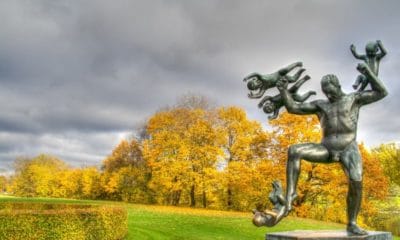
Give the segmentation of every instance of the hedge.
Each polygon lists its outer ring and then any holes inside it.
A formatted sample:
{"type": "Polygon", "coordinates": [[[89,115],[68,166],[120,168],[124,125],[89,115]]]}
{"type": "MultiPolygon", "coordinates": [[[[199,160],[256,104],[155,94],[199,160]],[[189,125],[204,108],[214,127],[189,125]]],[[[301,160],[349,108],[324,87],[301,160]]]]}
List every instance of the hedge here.
{"type": "Polygon", "coordinates": [[[396,216],[396,217],[390,219],[385,222],[384,225],[383,229],[387,231],[389,231],[393,234],[399,236],[400,234],[400,216],[396,216]]]}
{"type": "Polygon", "coordinates": [[[127,232],[127,213],[126,209],[120,207],[96,205],[56,204],[25,203],[0,203],[0,239],[9,240],[24,240],[28,239],[37,240],[48,240],[52,239],[63,240],[116,240],[123,239],[127,232]]]}

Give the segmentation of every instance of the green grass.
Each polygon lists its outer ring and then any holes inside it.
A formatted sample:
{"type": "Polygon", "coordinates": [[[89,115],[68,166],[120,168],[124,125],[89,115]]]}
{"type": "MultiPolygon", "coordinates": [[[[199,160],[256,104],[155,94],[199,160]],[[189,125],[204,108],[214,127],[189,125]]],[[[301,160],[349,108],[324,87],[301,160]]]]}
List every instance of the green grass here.
{"type": "Polygon", "coordinates": [[[129,228],[135,234],[130,234],[128,239],[194,239],[198,240],[209,239],[263,239],[266,232],[284,231],[298,229],[340,229],[344,226],[337,224],[325,223],[316,221],[291,218],[285,219],[277,226],[273,228],[257,228],[251,224],[252,213],[241,213],[205,210],[196,210],[184,208],[179,208],[165,207],[161,210],[156,207],[151,208],[146,206],[138,206],[135,208],[131,208],[129,212],[130,219],[134,220],[128,222],[129,228]]]}
{"type": "MultiPolygon", "coordinates": [[[[345,229],[345,225],[291,217],[285,219],[275,227],[271,228],[257,228],[251,224],[252,213],[232,212],[208,210],[188,208],[130,204],[106,201],[94,201],[63,199],[43,198],[21,198],[0,196],[0,202],[8,201],[65,203],[112,204],[122,205],[128,208],[128,233],[126,240],[143,240],[147,239],[151,240],[164,239],[176,240],[181,239],[203,240],[208,239],[238,239],[242,240],[251,239],[263,239],[267,232],[298,230],[345,229]]],[[[393,239],[400,240],[400,236],[393,239]]]]}

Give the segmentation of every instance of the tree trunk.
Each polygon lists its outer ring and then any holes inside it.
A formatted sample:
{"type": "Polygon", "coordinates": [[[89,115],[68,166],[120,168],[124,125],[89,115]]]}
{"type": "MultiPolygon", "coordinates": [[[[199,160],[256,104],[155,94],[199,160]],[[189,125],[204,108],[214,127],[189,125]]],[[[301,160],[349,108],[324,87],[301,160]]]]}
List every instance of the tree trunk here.
{"type": "Polygon", "coordinates": [[[203,208],[206,208],[207,206],[207,202],[206,193],[204,190],[202,193],[202,202],[203,208]]]}
{"type": "Polygon", "coordinates": [[[233,202],[232,197],[232,191],[230,187],[231,186],[228,186],[227,195],[227,207],[228,209],[232,209],[233,202]]]}
{"type": "Polygon", "coordinates": [[[190,207],[195,207],[196,203],[195,194],[195,186],[193,185],[191,186],[190,195],[190,207]]]}
{"type": "Polygon", "coordinates": [[[172,205],[175,206],[179,205],[181,193],[181,190],[177,190],[179,191],[174,191],[172,195],[172,205]]]}

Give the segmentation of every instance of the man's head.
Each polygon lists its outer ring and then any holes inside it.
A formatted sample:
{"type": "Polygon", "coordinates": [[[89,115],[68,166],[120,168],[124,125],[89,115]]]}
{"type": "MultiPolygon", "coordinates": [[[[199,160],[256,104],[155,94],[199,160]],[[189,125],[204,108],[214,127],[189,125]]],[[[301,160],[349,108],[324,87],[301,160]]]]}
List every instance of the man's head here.
{"type": "Polygon", "coordinates": [[[342,89],[341,91],[341,86],[338,79],[335,75],[331,74],[329,74],[324,76],[323,76],[321,80],[321,87],[323,92],[331,102],[336,100],[342,96],[343,94],[342,89]]]}

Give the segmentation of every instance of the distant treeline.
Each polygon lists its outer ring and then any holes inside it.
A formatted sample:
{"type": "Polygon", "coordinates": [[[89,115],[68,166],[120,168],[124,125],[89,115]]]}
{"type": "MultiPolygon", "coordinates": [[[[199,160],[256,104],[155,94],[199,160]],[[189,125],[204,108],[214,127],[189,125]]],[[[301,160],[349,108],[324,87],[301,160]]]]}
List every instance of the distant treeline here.
{"type": "MultiPolygon", "coordinates": [[[[70,168],[64,161],[52,156],[42,155],[32,158],[20,158],[15,160],[15,174],[8,179],[0,178],[2,190],[18,196],[121,200],[126,202],[161,204],[248,211],[254,208],[271,207],[268,198],[272,181],[277,178],[285,184],[286,157],[288,146],[298,143],[311,142],[319,142],[321,135],[318,120],[311,116],[300,116],[284,113],[277,119],[270,122],[272,129],[264,130],[259,122],[248,119],[244,111],[237,107],[227,107],[213,108],[203,105],[188,103],[164,109],[156,113],[145,122],[137,137],[121,141],[99,167],[70,168]]],[[[344,209],[347,190],[347,179],[339,164],[314,164],[303,162],[294,214],[298,216],[340,222],[345,222],[346,213],[344,209]]],[[[362,212],[360,216],[365,223],[377,213],[376,200],[385,200],[390,184],[400,184],[398,149],[396,145],[384,145],[370,152],[361,143],[360,150],[363,158],[364,170],[364,187],[362,212]]]]}

